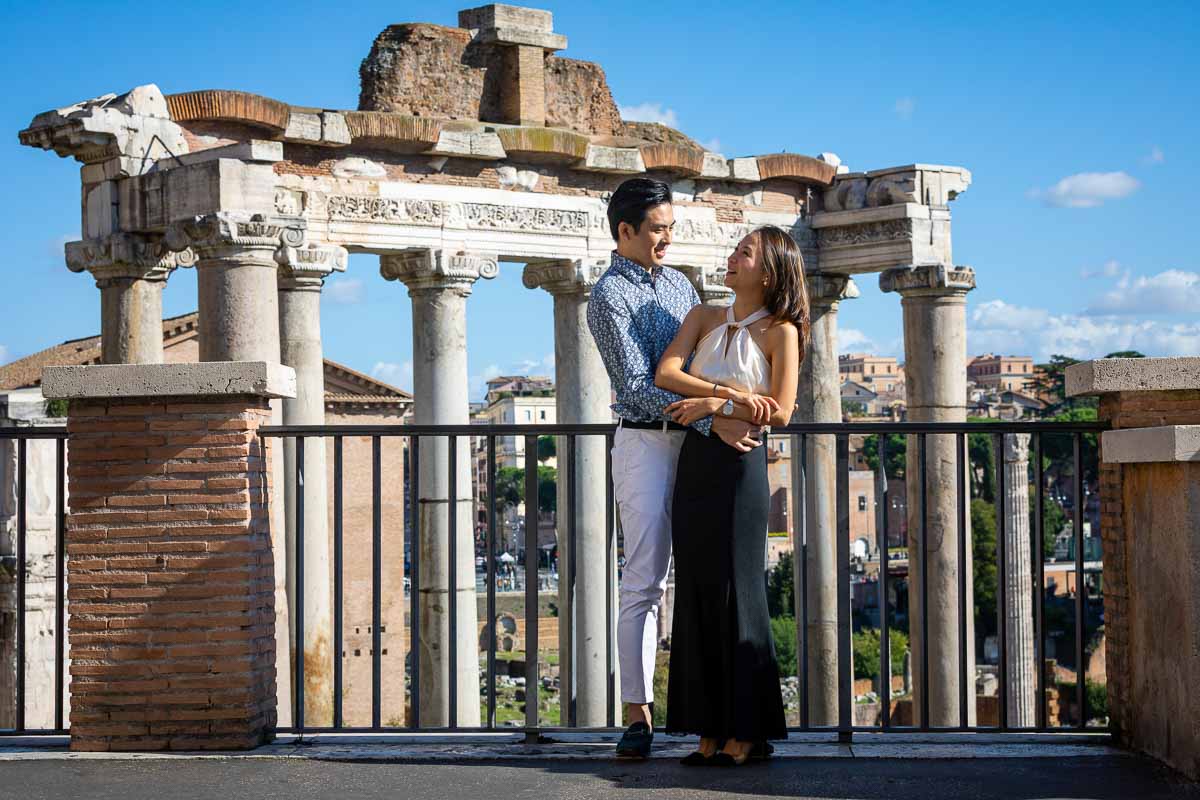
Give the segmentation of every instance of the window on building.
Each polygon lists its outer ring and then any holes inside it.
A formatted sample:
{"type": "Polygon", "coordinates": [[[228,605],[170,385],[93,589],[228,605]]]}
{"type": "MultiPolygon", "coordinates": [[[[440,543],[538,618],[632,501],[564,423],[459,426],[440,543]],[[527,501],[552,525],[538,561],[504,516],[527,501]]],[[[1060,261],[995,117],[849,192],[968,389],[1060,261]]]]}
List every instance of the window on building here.
{"type": "Polygon", "coordinates": [[[541,409],[540,414],[540,420],[546,420],[546,411],[541,409]]]}
{"type": "Polygon", "coordinates": [[[859,512],[867,510],[867,497],[864,495],[858,495],[858,508],[859,512]]]}
{"type": "Polygon", "coordinates": [[[531,421],[532,419],[531,411],[527,408],[525,411],[525,420],[527,421],[531,421]]]}

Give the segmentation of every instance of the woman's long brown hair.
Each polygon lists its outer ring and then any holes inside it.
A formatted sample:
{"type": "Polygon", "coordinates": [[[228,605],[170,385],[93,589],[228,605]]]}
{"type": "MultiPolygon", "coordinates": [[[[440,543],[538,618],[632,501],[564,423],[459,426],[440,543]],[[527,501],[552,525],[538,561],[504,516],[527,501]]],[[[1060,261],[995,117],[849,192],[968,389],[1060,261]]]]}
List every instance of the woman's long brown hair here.
{"type": "Polygon", "coordinates": [[[802,254],[798,245],[787,232],[777,226],[762,226],[752,233],[758,238],[763,268],[767,278],[765,305],[775,319],[789,321],[798,328],[801,360],[803,360],[810,337],[810,313],[802,254]]]}

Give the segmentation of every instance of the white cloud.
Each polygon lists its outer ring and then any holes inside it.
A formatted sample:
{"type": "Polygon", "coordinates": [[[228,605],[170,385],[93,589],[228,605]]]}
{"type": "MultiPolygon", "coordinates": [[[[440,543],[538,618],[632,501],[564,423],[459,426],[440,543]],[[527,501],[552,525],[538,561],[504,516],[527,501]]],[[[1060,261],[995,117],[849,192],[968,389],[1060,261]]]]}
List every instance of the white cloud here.
{"type": "Polygon", "coordinates": [[[349,278],[337,278],[329,282],[326,286],[324,292],[331,302],[341,305],[350,305],[360,303],[364,298],[363,282],[359,279],[349,278]]]}
{"type": "Polygon", "coordinates": [[[628,121],[655,122],[674,128],[678,128],[678,118],[676,112],[671,108],[664,109],[660,103],[645,102],[640,104],[629,106],[619,106],[619,111],[621,118],[628,121]]]}
{"type": "Polygon", "coordinates": [[[1008,354],[1032,355],[1037,361],[1044,361],[1055,353],[1083,359],[1100,357],[1108,353],[1123,350],[1137,350],[1152,356],[1170,356],[1200,353],[1200,323],[1167,323],[1149,320],[1128,320],[1072,314],[1052,314],[1046,310],[1011,305],[999,299],[978,304],[972,311],[968,328],[969,352],[1000,352],[1008,354]]]}
{"type": "Polygon", "coordinates": [[[1115,288],[1103,294],[1088,308],[1086,313],[1097,315],[1112,315],[1194,313],[1200,306],[1200,273],[1178,270],[1168,270],[1149,277],[1141,277],[1131,280],[1128,275],[1117,282],[1115,288]]]}
{"type": "Polygon", "coordinates": [[[699,143],[701,147],[710,152],[715,153],[722,153],[722,144],[719,138],[713,138],[699,143]]]}
{"type": "Polygon", "coordinates": [[[911,97],[903,97],[896,100],[894,106],[894,111],[901,119],[911,119],[915,111],[916,105],[915,99],[911,97]]]}
{"type": "Polygon", "coordinates": [[[1075,174],[1062,179],[1047,190],[1033,189],[1029,196],[1041,198],[1046,205],[1054,207],[1081,208],[1099,207],[1107,200],[1124,198],[1135,192],[1141,185],[1139,181],[1124,171],[1102,173],[1090,172],[1075,174]]]}
{"type": "Polygon", "coordinates": [[[8,347],[0,343],[0,363],[5,363],[8,361],[9,353],[8,347]]]}
{"type": "Polygon", "coordinates": [[[1165,154],[1161,147],[1155,145],[1151,150],[1149,154],[1142,159],[1142,163],[1146,165],[1160,165],[1165,163],[1165,154]]]}
{"type": "Polygon", "coordinates": [[[371,371],[371,376],[402,389],[411,390],[413,386],[413,361],[406,361],[402,363],[380,361],[375,363],[371,371]]]}
{"type": "Polygon", "coordinates": [[[837,346],[840,353],[861,352],[876,353],[879,349],[875,342],[862,331],[854,328],[839,327],[837,331],[837,346]]]}
{"type": "Polygon", "coordinates": [[[1120,274],[1120,263],[1114,259],[1110,259],[1097,269],[1084,268],[1080,270],[1080,277],[1084,280],[1099,277],[1114,278],[1120,274]]]}

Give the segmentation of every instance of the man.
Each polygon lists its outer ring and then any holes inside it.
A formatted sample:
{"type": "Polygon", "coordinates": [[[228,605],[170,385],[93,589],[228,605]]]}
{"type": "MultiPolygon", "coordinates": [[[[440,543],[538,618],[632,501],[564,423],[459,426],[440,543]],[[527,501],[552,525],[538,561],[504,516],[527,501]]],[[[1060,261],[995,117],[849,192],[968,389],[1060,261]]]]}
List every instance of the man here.
{"type": "MultiPolygon", "coordinates": [[[[681,396],[654,386],[656,365],[675,335],[688,311],[700,302],[694,286],[680,271],[663,266],[674,225],[671,189],[663,182],[637,177],[621,184],[610,200],[607,214],[615,246],[610,266],[592,290],[587,321],[608,372],[616,401],[611,408],[620,419],[613,446],[613,482],[624,539],[625,564],[620,589],[617,641],[626,730],[617,747],[618,757],[646,758],[653,740],[652,708],[658,613],[670,567],[671,507],[677,458],[686,428],[668,419],[663,409],[681,396]]],[[[694,426],[701,433],[717,435],[732,446],[756,447],[758,429],[733,418],[700,419],[694,426]]]]}

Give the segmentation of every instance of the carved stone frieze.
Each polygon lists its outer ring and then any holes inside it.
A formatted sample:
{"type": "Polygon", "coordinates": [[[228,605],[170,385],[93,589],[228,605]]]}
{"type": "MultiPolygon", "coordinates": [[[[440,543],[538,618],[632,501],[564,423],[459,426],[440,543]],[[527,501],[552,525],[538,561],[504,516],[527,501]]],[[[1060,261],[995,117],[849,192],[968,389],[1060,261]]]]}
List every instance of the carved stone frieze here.
{"type": "Polygon", "coordinates": [[[732,297],[733,291],[724,285],[724,280],[727,271],[725,265],[704,267],[687,265],[682,265],[677,268],[684,273],[694,285],[700,297],[702,302],[719,301],[732,297]]]}
{"type": "Polygon", "coordinates": [[[912,165],[840,177],[823,195],[825,212],[844,211],[911,203],[933,206],[945,206],[969,187],[971,180],[970,172],[962,168],[933,165],[912,165]]]}
{"type": "Polygon", "coordinates": [[[163,237],[168,249],[176,251],[191,248],[199,258],[232,256],[250,251],[269,251],[259,257],[272,258],[275,250],[281,247],[299,248],[305,240],[305,220],[296,217],[253,214],[238,212],[218,212],[199,216],[170,224],[163,237]]]}
{"type": "Polygon", "coordinates": [[[608,259],[576,259],[528,264],[524,267],[522,279],[525,286],[530,289],[542,288],[554,295],[573,295],[586,296],[608,267],[608,259]]]}
{"type": "Polygon", "coordinates": [[[98,285],[103,281],[116,279],[165,280],[177,266],[190,266],[194,261],[194,254],[189,248],[177,253],[168,250],[161,237],[121,232],[104,237],[66,243],[65,254],[68,268],[74,272],[89,271],[95,278],[98,285]]]}
{"type": "Polygon", "coordinates": [[[974,270],[968,266],[949,266],[940,264],[906,266],[888,270],[880,274],[879,283],[881,291],[886,292],[934,294],[964,294],[976,287],[974,270]]]}
{"type": "Polygon", "coordinates": [[[817,233],[817,243],[820,248],[834,247],[911,239],[913,234],[912,220],[905,218],[879,221],[819,229],[817,233]]]}
{"type": "Polygon", "coordinates": [[[477,203],[448,203],[447,208],[447,227],[465,227],[469,229],[495,229],[521,232],[587,234],[590,224],[589,216],[586,211],[477,203]]]}
{"type": "Polygon", "coordinates": [[[479,279],[492,279],[499,274],[498,259],[495,255],[445,251],[440,249],[420,249],[382,256],[380,260],[380,273],[384,279],[402,282],[409,287],[410,292],[424,290],[452,290],[465,295],[470,293],[474,282],[479,279]]]}
{"type": "Polygon", "coordinates": [[[329,219],[335,220],[392,223],[399,224],[441,226],[445,219],[444,204],[437,201],[410,199],[388,198],[366,195],[333,195],[326,198],[325,209],[329,219]]]}

